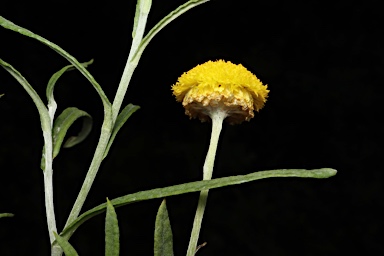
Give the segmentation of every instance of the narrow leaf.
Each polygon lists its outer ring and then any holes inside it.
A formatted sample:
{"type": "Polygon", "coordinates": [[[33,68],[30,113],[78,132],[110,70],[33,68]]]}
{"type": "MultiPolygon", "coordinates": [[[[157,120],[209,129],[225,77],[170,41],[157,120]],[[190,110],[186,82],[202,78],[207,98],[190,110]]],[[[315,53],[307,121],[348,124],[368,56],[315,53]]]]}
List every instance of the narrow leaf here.
{"type": "MultiPolygon", "coordinates": [[[[301,169],[286,169],[278,170],[260,171],[245,175],[233,176],[208,180],[193,182],[161,188],[138,192],[124,196],[111,200],[111,203],[116,207],[118,207],[133,203],[156,198],[163,198],[175,195],[194,192],[222,187],[232,185],[240,184],[256,180],[275,177],[290,177],[313,178],[328,178],[334,176],[338,172],[334,169],[328,168],[324,168],[320,169],[309,170],[301,169]]],[[[104,203],[89,210],[81,215],[67,226],[62,232],[61,235],[67,239],[72,235],[79,226],[87,220],[105,211],[106,204],[104,203]]]]}
{"type": "Polygon", "coordinates": [[[112,133],[110,138],[106,149],[104,155],[103,159],[104,158],[106,157],[115,138],[117,134],[120,129],[131,115],[139,109],[140,107],[136,105],[130,104],[126,106],[117,117],[113,128],[112,133]]]}
{"type": "Polygon", "coordinates": [[[173,239],[171,227],[167,209],[166,204],[165,198],[161,204],[158,211],[156,218],[155,226],[154,243],[154,256],[174,256],[173,249],[173,239]]]}
{"type": "MultiPolygon", "coordinates": [[[[57,127],[58,130],[60,126],[61,127],[56,136],[56,132],[54,132],[54,142],[55,148],[60,146],[56,146],[56,143],[64,137],[60,137],[64,134],[63,127],[64,129],[68,126],[67,125],[69,126],[76,120],[81,117],[85,117],[83,119],[83,123],[82,128],[78,135],[69,137],[62,147],[67,148],[69,148],[74,146],[82,142],[89,134],[92,128],[93,120],[92,122],[92,117],[87,113],[76,108],[67,108],[68,112],[71,112],[67,114],[63,112],[64,118],[69,118],[64,120],[62,124],[56,124],[56,122],[55,121],[54,129],[57,127]]],[[[55,150],[54,152],[54,158],[56,155],[55,150]]],[[[59,120],[56,121],[59,122],[59,120]]]]}
{"type": "Polygon", "coordinates": [[[140,0],[138,0],[136,4],[135,14],[134,19],[134,23],[132,33],[132,38],[134,38],[136,34],[136,31],[139,19],[140,11],[140,0]]]}
{"type": "Polygon", "coordinates": [[[145,20],[146,23],[147,17],[148,15],[152,4],[152,0],[138,0],[136,4],[135,15],[134,19],[134,23],[132,33],[132,38],[134,39],[136,36],[136,30],[137,32],[139,25],[140,27],[140,20],[145,20]]]}
{"type": "Polygon", "coordinates": [[[78,62],[76,58],[75,58],[64,50],[59,46],[40,36],[26,29],[15,24],[1,16],[0,17],[0,26],[13,31],[37,40],[42,43],[48,46],[70,62],[74,66],[84,75],[93,86],[96,90],[102,100],[104,107],[110,109],[111,105],[107,97],[103,91],[101,87],[96,81],[93,76],[89,73],[85,67],[78,62]]]}
{"type": "MultiPolygon", "coordinates": [[[[67,65],[58,71],[54,74],[53,74],[48,83],[46,90],[46,95],[48,102],[48,107],[51,120],[53,120],[57,106],[57,105],[54,98],[54,88],[58,79],[67,71],[70,71],[75,69],[74,65],[67,65]]],[[[91,61],[83,63],[80,64],[84,66],[85,67],[86,67],[93,63],[93,59],[91,61]]]]}
{"type": "Polygon", "coordinates": [[[210,0],[191,0],[180,6],[170,13],[154,26],[143,39],[140,44],[140,45],[133,58],[134,59],[139,59],[142,54],[144,50],[149,43],[156,34],[167,25],[172,21],[181,15],[194,7],[209,1],[210,0]]]}
{"type": "Polygon", "coordinates": [[[15,215],[11,213],[0,213],[0,218],[7,217],[12,217],[15,215]]]}
{"type": "Polygon", "coordinates": [[[40,97],[37,93],[24,77],[11,65],[0,59],[0,65],[14,77],[23,87],[32,99],[36,106],[39,112],[41,119],[50,123],[49,120],[48,111],[46,107],[40,97]]]}
{"type": "Polygon", "coordinates": [[[119,230],[117,216],[114,208],[110,201],[109,201],[107,197],[107,204],[106,202],[107,208],[105,224],[105,256],[118,256],[119,254],[119,230]]]}
{"type": "Polygon", "coordinates": [[[53,157],[57,156],[60,150],[63,141],[68,130],[75,121],[83,116],[83,123],[82,128],[78,135],[69,137],[62,147],[67,148],[73,147],[81,142],[87,137],[90,132],[92,128],[92,122],[93,124],[92,118],[87,112],[80,110],[74,107],[71,107],[64,110],[57,118],[54,123],[53,130],[53,142],[54,146],[53,157]]]}
{"type": "MultiPolygon", "coordinates": [[[[72,107],[70,108],[66,108],[56,119],[52,129],[53,145],[53,159],[59,154],[63,141],[68,130],[77,119],[83,117],[83,125],[78,135],[69,137],[62,147],[69,148],[74,146],[78,144],[84,140],[92,130],[92,122],[93,124],[92,118],[88,113],[77,108],[72,107]]],[[[41,161],[42,165],[44,162],[44,152],[43,157],[41,161]]]]}
{"type": "MultiPolygon", "coordinates": [[[[89,134],[92,128],[93,121],[91,116],[87,113],[74,107],[71,107],[64,110],[56,119],[54,123],[52,131],[53,143],[53,158],[55,158],[59,153],[64,139],[68,130],[75,121],[83,116],[83,121],[82,128],[78,135],[69,137],[62,147],[69,148],[74,146],[82,142],[89,134]]],[[[41,163],[41,168],[44,169],[44,148],[41,163]]]]}
{"type": "Polygon", "coordinates": [[[67,240],[60,236],[55,232],[54,231],[54,235],[56,239],[55,241],[58,243],[63,250],[66,256],[78,256],[78,254],[74,248],[72,246],[67,240]]]}
{"type": "MultiPolygon", "coordinates": [[[[46,143],[51,140],[51,119],[49,115],[48,110],[44,104],[40,97],[37,93],[24,77],[14,68],[9,64],[0,59],[0,65],[14,77],[23,87],[30,96],[35,104],[38,110],[40,117],[41,125],[45,142],[46,143]]],[[[42,159],[41,166],[42,170],[45,170],[45,149],[43,149],[42,159]]],[[[46,145],[51,148],[49,148],[49,153],[52,150],[51,145],[46,145]]],[[[0,17],[0,24],[1,22],[1,15],[0,17]]]]}

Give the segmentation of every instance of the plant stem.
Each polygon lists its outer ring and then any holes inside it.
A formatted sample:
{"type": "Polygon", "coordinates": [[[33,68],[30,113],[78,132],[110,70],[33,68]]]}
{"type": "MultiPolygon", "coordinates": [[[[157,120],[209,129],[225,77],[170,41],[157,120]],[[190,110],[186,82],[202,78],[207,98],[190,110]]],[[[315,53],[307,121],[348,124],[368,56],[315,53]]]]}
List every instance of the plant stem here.
{"type": "Polygon", "coordinates": [[[44,142],[44,156],[45,162],[43,175],[44,181],[44,187],[45,207],[49,238],[51,246],[55,240],[54,232],[57,232],[56,221],[55,216],[53,196],[53,167],[52,169],[53,163],[52,153],[53,151],[52,128],[52,123],[51,118],[45,108],[38,108],[40,114],[41,124],[43,132],[44,142]]]}
{"type": "MultiPolygon", "coordinates": [[[[89,168],[85,179],[76,200],[70,213],[64,228],[68,226],[71,222],[75,220],[78,216],[90,190],[97,173],[102,161],[105,150],[108,144],[109,139],[111,135],[112,127],[112,121],[111,108],[105,110],[104,121],[102,126],[100,138],[93,157],[91,164],[89,168]]],[[[57,244],[53,244],[51,251],[51,256],[58,256],[62,255],[62,248],[57,244]]]]}
{"type": "Polygon", "coordinates": [[[50,241],[51,245],[55,239],[53,232],[57,232],[55,217],[53,197],[53,189],[52,178],[53,174],[52,165],[52,139],[51,132],[43,131],[45,140],[47,137],[49,141],[45,141],[45,169],[43,174],[44,176],[44,182],[45,204],[48,230],[49,234],[50,241]]]}
{"type": "MultiPolygon", "coordinates": [[[[211,112],[210,116],[212,120],[212,129],[210,143],[207,155],[205,161],[203,169],[203,180],[210,180],[212,177],[213,170],[215,158],[219,137],[222,129],[222,125],[223,121],[228,114],[220,109],[216,109],[211,112]]],[[[197,244],[201,227],[203,217],[207,201],[208,194],[208,190],[201,191],[196,212],[194,221],[187,252],[187,256],[194,256],[196,252],[197,244]]]]}
{"type": "MultiPolygon", "coordinates": [[[[54,232],[58,233],[57,231],[54,208],[53,191],[53,162],[52,153],[53,149],[52,132],[51,133],[52,127],[52,121],[49,126],[47,123],[42,120],[43,134],[45,142],[44,150],[45,166],[43,176],[44,174],[44,182],[45,204],[47,221],[49,238],[50,238],[51,252],[51,256],[59,256],[63,253],[61,247],[57,245],[53,245],[55,239],[54,232]]],[[[54,112],[53,110],[52,115],[51,119],[53,120],[54,112]]]]}
{"type": "Polygon", "coordinates": [[[47,220],[48,229],[50,241],[51,245],[55,239],[53,232],[57,232],[55,217],[54,209],[53,196],[52,174],[53,173],[52,169],[48,170],[46,169],[44,173],[44,184],[45,200],[45,204],[47,220]]]}
{"type": "Polygon", "coordinates": [[[142,39],[150,6],[146,8],[141,7],[148,1],[142,1],[139,9],[140,9],[136,31],[136,35],[134,36],[130,52],[115,98],[111,109],[105,108],[105,113],[104,120],[99,141],[89,169],[75,203],[74,204],[65,226],[66,227],[77,218],[93,183],[101,163],[112,132],[114,122],[115,122],[118,115],[132,75],[137,65],[137,62],[131,62],[132,59],[137,50],[142,39]],[[144,12],[140,10],[145,9],[144,12]]]}
{"type": "Polygon", "coordinates": [[[51,255],[54,256],[58,256],[62,255],[63,252],[61,247],[57,244],[56,244],[52,246],[51,249],[51,255]]]}
{"type": "MultiPolygon", "coordinates": [[[[150,7],[150,3],[148,6],[148,1],[140,1],[138,21],[135,35],[133,39],[131,48],[127,63],[122,76],[113,104],[111,108],[104,106],[104,121],[102,126],[100,138],[92,161],[80,191],[71,211],[64,228],[65,228],[78,217],[84,203],[96,176],[100,166],[112,132],[113,126],[118,115],[132,75],[137,65],[139,58],[135,61],[131,61],[140,45],[144,32],[148,14],[150,7]]],[[[53,246],[51,256],[58,256],[62,254],[62,250],[56,250],[53,246]]]]}
{"type": "Polygon", "coordinates": [[[138,1],[139,6],[137,6],[138,10],[137,16],[137,27],[133,29],[135,29],[134,37],[133,38],[131,47],[126,64],[112,105],[113,121],[115,121],[118,115],[129,84],[134,71],[138,64],[140,57],[133,59],[138,50],[142,41],[151,4],[149,3],[149,6],[143,7],[151,1],[138,1]]]}
{"type": "Polygon", "coordinates": [[[112,128],[111,113],[111,109],[109,109],[109,113],[105,113],[104,122],[102,126],[101,133],[98,144],[95,151],[92,161],[80,191],[71,211],[64,228],[68,226],[71,222],[75,220],[78,216],[92,185],[97,173],[103,159],[104,153],[111,135],[112,128]]]}

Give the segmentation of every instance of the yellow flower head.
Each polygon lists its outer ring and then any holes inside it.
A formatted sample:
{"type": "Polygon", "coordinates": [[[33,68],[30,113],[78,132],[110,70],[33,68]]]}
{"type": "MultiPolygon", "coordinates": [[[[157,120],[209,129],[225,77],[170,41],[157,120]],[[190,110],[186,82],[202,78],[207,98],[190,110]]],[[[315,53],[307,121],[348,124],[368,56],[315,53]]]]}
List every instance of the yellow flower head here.
{"type": "Polygon", "coordinates": [[[177,101],[182,102],[187,114],[192,118],[198,118],[202,121],[208,121],[211,113],[219,108],[225,112],[227,117],[226,120],[232,124],[240,123],[245,120],[249,121],[254,115],[253,110],[259,111],[264,105],[268,96],[269,91],[265,85],[253,74],[240,64],[238,65],[222,60],[210,61],[197,66],[180,76],[176,84],[172,86],[173,93],[176,97],[177,101]]]}

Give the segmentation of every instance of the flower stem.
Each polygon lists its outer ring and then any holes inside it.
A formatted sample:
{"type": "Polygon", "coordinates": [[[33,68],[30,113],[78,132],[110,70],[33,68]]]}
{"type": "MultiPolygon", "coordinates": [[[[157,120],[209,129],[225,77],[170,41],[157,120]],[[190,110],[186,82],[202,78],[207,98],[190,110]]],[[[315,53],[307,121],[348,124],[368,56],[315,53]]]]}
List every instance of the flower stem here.
{"type": "MultiPolygon", "coordinates": [[[[205,161],[203,169],[203,180],[211,180],[213,170],[215,157],[219,138],[222,129],[222,125],[223,121],[228,114],[220,109],[216,109],[211,112],[210,116],[212,120],[212,129],[210,143],[207,155],[205,161]]],[[[208,190],[201,191],[196,212],[194,221],[187,252],[187,256],[194,256],[196,252],[197,244],[201,227],[203,217],[207,201],[208,194],[208,190]]]]}

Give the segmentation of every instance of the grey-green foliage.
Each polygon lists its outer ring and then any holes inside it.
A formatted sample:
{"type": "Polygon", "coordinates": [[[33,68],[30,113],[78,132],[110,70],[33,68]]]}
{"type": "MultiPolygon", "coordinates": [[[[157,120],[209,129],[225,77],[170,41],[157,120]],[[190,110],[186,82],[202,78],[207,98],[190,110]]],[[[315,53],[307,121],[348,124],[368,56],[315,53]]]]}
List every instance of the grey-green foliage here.
{"type": "Polygon", "coordinates": [[[83,125],[81,130],[77,136],[72,136],[64,143],[63,147],[68,148],[72,147],[78,144],[84,140],[92,129],[92,119],[90,115],[86,112],[78,109],[74,107],[69,107],[64,110],[55,120],[53,127],[53,142],[54,146],[53,151],[53,157],[57,156],[60,150],[62,143],[67,132],[71,125],[79,118],[83,117],[83,125]]]}
{"type": "Polygon", "coordinates": [[[105,223],[105,256],[118,256],[120,247],[119,240],[119,230],[117,216],[114,208],[110,201],[109,201],[107,197],[107,204],[106,202],[107,207],[105,223]]]}
{"type": "MultiPolygon", "coordinates": [[[[233,176],[193,182],[161,188],[138,192],[113,199],[111,202],[115,207],[118,207],[137,202],[158,198],[164,198],[175,195],[194,192],[222,187],[232,185],[240,184],[256,180],[275,177],[289,177],[312,178],[328,178],[336,175],[337,171],[330,168],[323,168],[321,169],[308,170],[304,169],[286,169],[280,170],[260,171],[245,175],[233,176]]],[[[80,225],[89,219],[105,211],[106,204],[104,203],[89,210],[82,214],[65,228],[65,229],[59,234],[68,240],[80,225]]]]}
{"type": "Polygon", "coordinates": [[[211,0],[190,0],[177,8],[166,16],[155,25],[146,35],[142,40],[135,54],[132,59],[133,61],[141,57],[141,55],[146,47],[153,38],[159,32],[167,25],[181,15],[191,9],[199,5],[207,2],[211,0]]]}
{"type": "MultiPolygon", "coordinates": [[[[53,120],[54,116],[57,106],[56,102],[54,98],[54,89],[58,80],[65,72],[70,71],[75,69],[75,65],[67,65],[55,73],[53,74],[48,83],[46,89],[46,95],[48,102],[48,107],[50,114],[51,120],[53,120]]],[[[91,59],[89,62],[81,63],[82,66],[86,68],[87,67],[94,62],[91,59]]]]}
{"type": "Polygon", "coordinates": [[[115,138],[117,134],[120,129],[125,123],[130,116],[140,108],[139,106],[131,104],[128,104],[120,113],[117,117],[112,131],[111,136],[109,140],[108,144],[103,157],[104,158],[106,157],[115,138]]]}
{"type": "Polygon", "coordinates": [[[11,213],[0,213],[0,218],[7,217],[12,217],[15,215],[11,213]]]}
{"type": "MultiPolygon", "coordinates": [[[[48,83],[46,91],[48,103],[48,109],[40,97],[24,77],[11,65],[0,59],[0,65],[12,75],[24,88],[34,102],[39,112],[41,121],[42,129],[44,131],[51,129],[52,121],[54,117],[56,109],[56,104],[53,92],[57,81],[65,72],[73,69],[75,65],[69,65],[56,72],[51,78],[48,83]]],[[[52,131],[53,149],[52,158],[56,157],[59,152],[66,133],[72,124],[80,117],[84,117],[83,126],[79,134],[71,137],[65,142],[64,147],[71,147],[83,141],[87,137],[91,130],[92,126],[92,119],[89,114],[76,108],[66,108],[63,112],[54,122],[52,131]]],[[[43,149],[41,164],[41,168],[45,170],[45,146],[43,149]]],[[[92,61],[80,64],[85,67],[92,63],[92,61]]]]}
{"type": "MultiPolygon", "coordinates": [[[[65,148],[69,148],[74,146],[82,142],[89,134],[92,128],[92,122],[93,124],[92,118],[87,112],[80,110],[74,107],[69,107],[64,110],[55,120],[52,130],[53,144],[53,159],[57,156],[60,151],[62,144],[67,132],[74,122],[80,118],[83,118],[83,124],[81,130],[77,136],[72,136],[67,139],[63,146],[65,148]]],[[[44,170],[45,159],[44,158],[45,154],[43,151],[41,163],[41,168],[44,170]]]]}
{"type": "Polygon", "coordinates": [[[169,218],[165,198],[161,204],[158,211],[156,218],[155,226],[154,239],[154,256],[174,256],[173,249],[173,237],[169,218]]]}
{"type": "MultiPolygon", "coordinates": [[[[21,74],[19,71],[18,71],[11,65],[0,58],[0,65],[19,82],[32,99],[36,106],[38,110],[40,117],[42,127],[43,131],[45,130],[49,130],[50,128],[50,118],[48,112],[48,110],[44,103],[41,99],[40,97],[34,89],[29,83],[21,74]]],[[[0,25],[2,25],[2,18],[0,15],[0,25]]]]}
{"type": "Polygon", "coordinates": [[[58,234],[54,232],[54,236],[55,236],[57,242],[63,250],[66,256],[78,256],[78,254],[71,244],[65,239],[58,235],[58,234]]]}
{"type": "MultiPolygon", "coordinates": [[[[47,87],[48,107],[44,104],[32,87],[20,73],[9,64],[0,59],[0,64],[21,84],[31,97],[39,111],[43,131],[49,131],[49,136],[53,123],[53,119],[56,109],[56,103],[53,96],[53,88],[58,78],[65,72],[75,67],[89,80],[99,95],[104,105],[104,119],[101,136],[87,176],[86,188],[82,189],[79,196],[80,200],[76,202],[67,221],[66,227],[59,237],[56,233],[56,242],[63,248],[66,255],[78,255],[73,248],[67,241],[78,227],[87,220],[107,210],[106,225],[106,236],[112,239],[106,238],[106,251],[113,253],[109,255],[118,255],[118,251],[112,249],[118,241],[118,232],[117,219],[113,207],[118,207],[140,201],[199,191],[243,183],[265,178],[276,177],[328,178],[336,174],[336,170],[327,168],[314,170],[277,170],[256,172],[246,175],[221,178],[208,181],[201,181],[138,192],[117,198],[95,207],[77,217],[82,207],[82,202],[86,197],[102,160],[106,155],[118,131],[130,115],[139,108],[130,104],[120,112],[121,103],[127,87],[118,95],[120,100],[112,106],[102,89],[85,67],[90,63],[81,63],[57,45],[36,34],[13,23],[0,16],[0,26],[6,28],[35,39],[48,46],[65,58],[72,64],[63,68],[52,77],[47,87]]],[[[146,18],[141,20],[135,17],[133,36],[136,45],[129,58],[130,70],[122,81],[129,83],[130,78],[145,48],[154,36],[163,28],[173,20],[190,9],[209,0],[191,0],[179,7],[164,18],[143,37],[146,19],[151,4],[151,0],[138,0],[136,16],[146,18]]],[[[170,227],[164,202],[164,208],[160,207],[156,224],[156,231],[167,235],[162,237],[158,233],[154,235],[159,239],[155,244],[155,253],[171,253],[172,244],[164,241],[169,241],[170,227]]],[[[65,111],[74,111],[76,118],[66,124],[72,123],[78,118],[82,117],[89,122],[89,114],[70,108],[65,111]]],[[[55,146],[57,154],[66,132],[59,135],[61,141],[57,142],[57,136],[55,146]]],[[[68,146],[73,145],[81,141],[84,136],[80,135],[68,146]]],[[[86,128],[83,134],[90,131],[86,128]]],[[[67,112],[62,115],[70,116],[67,112]]],[[[90,122],[86,126],[90,127],[90,122]]]]}
{"type": "Polygon", "coordinates": [[[0,26],[11,30],[19,33],[23,35],[37,40],[42,43],[46,45],[55,51],[60,55],[66,59],[77,69],[87,78],[94,87],[102,100],[105,107],[110,106],[110,102],[100,86],[93,77],[79,61],[59,46],[40,36],[34,33],[29,30],[19,26],[1,16],[0,17],[0,26]]]}

